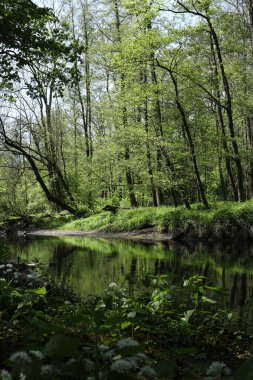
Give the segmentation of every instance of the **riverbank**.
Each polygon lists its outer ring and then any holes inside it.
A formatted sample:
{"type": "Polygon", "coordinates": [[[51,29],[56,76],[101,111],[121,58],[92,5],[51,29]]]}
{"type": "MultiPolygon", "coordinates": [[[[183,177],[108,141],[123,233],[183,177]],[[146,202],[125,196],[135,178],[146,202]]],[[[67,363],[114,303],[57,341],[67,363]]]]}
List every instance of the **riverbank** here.
{"type": "Polygon", "coordinates": [[[92,230],[94,231],[85,231],[75,230],[67,229],[69,230],[61,229],[40,229],[31,231],[26,233],[27,235],[32,236],[47,236],[56,237],[64,236],[87,237],[113,238],[130,240],[146,242],[165,242],[171,240],[171,236],[164,233],[161,233],[153,228],[142,230],[134,232],[107,232],[92,230]]]}
{"type": "Polygon", "coordinates": [[[214,241],[235,239],[240,240],[253,240],[253,200],[242,203],[225,202],[212,204],[210,209],[206,210],[199,204],[195,205],[189,210],[184,207],[180,207],[176,208],[172,207],[149,207],[127,210],[120,210],[114,214],[110,212],[103,212],[95,214],[85,218],[75,218],[69,215],[62,215],[43,217],[37,217],[35,221],[35,231],[31,233],[38,235],[57,236],[62,235],[105,236],[126,238],[140,240],[152,240],[156,241],[175,240],[199,240],[214,241]]]}

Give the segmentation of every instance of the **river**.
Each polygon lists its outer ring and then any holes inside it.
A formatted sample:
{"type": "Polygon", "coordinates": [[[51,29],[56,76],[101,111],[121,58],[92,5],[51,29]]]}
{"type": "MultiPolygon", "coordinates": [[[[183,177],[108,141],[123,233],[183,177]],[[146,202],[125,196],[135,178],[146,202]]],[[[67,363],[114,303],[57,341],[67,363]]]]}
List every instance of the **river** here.
{"type": "Polygon", "coordinates": [[[253,246],[248,244],[238,244],[234,242],[230,244],[206,245],[199,243],[178,244],[174,242],[149,244],[124,240],[106,238],[84,237],[28,237],[9,240],[2,238],[0,244],[8,247],[8,254],[11,259],[15,259],[19,256],[21,260],[29,262],[36,261],[43,263],[49,274],[57,282],[73,288],[79,295],[92,294],[102,294],[111,281],[120,285],[125,284],[126,276],[130,274],[132,278],[142,278],[147,275],[168,274],[173,284],[182,285],[184,280],[195,274],[206,276],[207,282],[224,290],[223,302],[242,316],[246,313],[249,316],[253,315],[253,246]]]}

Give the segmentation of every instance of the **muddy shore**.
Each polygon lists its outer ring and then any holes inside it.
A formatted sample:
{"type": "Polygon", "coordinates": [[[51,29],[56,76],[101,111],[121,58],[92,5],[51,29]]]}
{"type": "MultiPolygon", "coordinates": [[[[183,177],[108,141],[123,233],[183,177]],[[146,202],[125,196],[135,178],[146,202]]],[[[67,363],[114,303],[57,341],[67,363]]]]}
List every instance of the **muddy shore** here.
{"type": "Polygon", "coordinates": [[[153,227],[148,229],[132,232],[115,232],[109,233],[111,232],[90,231],[68,230],[63,230],[51,229],[45,230],[40,229],[26,232],[26,235],[33,236],[47,236],[51,237],[64,236],[69,236],[92,237],[103,237],[125,239],[130,240],[154,242],[164,242],[172,240],[172,237],[167,234],[156,231],[153,227]]]}

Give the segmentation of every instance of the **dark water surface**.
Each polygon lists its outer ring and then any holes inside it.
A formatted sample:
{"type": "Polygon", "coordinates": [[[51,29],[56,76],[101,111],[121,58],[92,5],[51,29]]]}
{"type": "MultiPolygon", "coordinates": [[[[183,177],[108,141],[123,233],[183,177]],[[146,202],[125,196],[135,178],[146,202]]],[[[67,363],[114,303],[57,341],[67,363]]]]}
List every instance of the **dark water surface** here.
{"type": "Polygon", "coordinates": [[[18,257],[31,263],[34,259],[45,264],[50,275],[54,277],[56,281],[72,286],[78,294],[83,295],[88,293],[101,294],[111,281],[123,285],[126,275],[139,276],[148,273],[152,275],[167,274],[171,277],[172,282],[176,284],[182,284],[184,280],[195,274],[207,276],[207,281],[225,290],[224,304],[236,310],[241,314],[247,313],[249,317],[253,314],[253,245],[232,242],[228,244],[207,246],[199,243],[194,243],[183,245],[177,243],[161,244],[146,244],[115,239],[86,237],[34,237],[32,238],[15,238],[15,240],[0,239],[0,244],[5,244],[9,246],[10,255],[13,260],[18,257]]]}

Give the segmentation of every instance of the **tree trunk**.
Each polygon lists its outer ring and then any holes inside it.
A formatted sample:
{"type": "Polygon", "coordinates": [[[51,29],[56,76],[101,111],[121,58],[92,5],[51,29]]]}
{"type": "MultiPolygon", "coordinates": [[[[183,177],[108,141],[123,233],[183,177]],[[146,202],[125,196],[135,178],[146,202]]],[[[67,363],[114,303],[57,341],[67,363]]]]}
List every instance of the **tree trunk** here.
{"type": "Polygon", "coordinates": [[[182,123],[182,128],[184,131],[186,136],[190,151],[192,162],[194,172],[200,197],[203,204],[205,208],[209,207],[207,199],[205,193],[203,185],[201,180],[197,162],[197,160],[194,143],[191,135],[190,126],[189,126],[185,111],[180,100],[179,95],[178,87],[176,78],[173,74],[172,70],[168,69],[168,71],[172,80],[174,87],[176,100],[175,98],[177,108],[181,116],[183,124],[182,123]]]}
{"type": "Polygon", "coordinates": [[[58,198],[53,191],[49,189],[43,179],[37,166],[35,162],[35,158],[30,154],[26,150],[22,145],[17,143],[9,138],[6,134],[3,122],[0,117],[1,135],[3,136],[5,145],[8,150],[13,151],[21,155],[27,159],[34,174],[49,202],[51,202],[57,206],[57,208],[61,209],[66,210],[75,215],[78,210],[64,202],[62,198],[58,198]]]}
{"type": "Polygon", "coordinates": [[[221,133],[222,144],[225,156],[225,163],[228,176],[232,190],[235,201],[238,201],[238,193],[233,173],[232,169],[231,156],[228,145],[225,126],[221,104],[221,96],[218,79],[218,68],[217,63],[212,36],[210,36],[211,49],[213,61],[214,70],[215,94],[218,101],[215,105],[216,110],[217,114],[217,122],[218,128],[221,133]]]}
{"type": "MultiPolygon", "coordinates": [[[[247,117],[246,121],[248,129],[248,139],[250,151],[249,166],[249,189],[250,195],[252,198],[253,194],[253,159],[252,155],[253,147],[253,115],[247,117]]],[[[246,5],[248,10],[249,20],[249,27],[251,38],[251,51],[253,54],[253,0],[245,0],[246,5]]],[[[245,81],[245,85],[247,85],[246,83],[245,81]]]]}
{"type": "Polygon", "coordinates": [[[179,0],[176,2],[184,9],[183,13],[190,13],[198,16],[204,19],[207,23],[209,27],[210,34],[211,34],[216,51],[218,64],[224,91],[225,95],[226,103],[225,109],[227,115],[228,127],[233,153],[233,159],[235,163],[237,175],[238,199],[241,202],[246,200],[246,195],[244,185],[244,178],[241,160],[239,153],[239,149],[237,144],[233,118],[233,113],[231,93],[229,83],[226,74],[224,66],[223,61],[219,40],[216,32],[209,16],[200,12],[194,6],[193,10],[189,8],[179,0]]]}
{"type": "MultiPolygon", "coordinates": [[[[154,53],[152,53],[150,57],[151,65],[151,75],[152,83],[154,84],[155,88],[154,95],[155,93],[155,115],[157,135],[161,138],[164,139],[163,127],[162,122],[162,114],[160,101],[159,96],[159,92],[156,88],[158,84],[156,72],[154,64],[154,53]]],[[[168,150],[166,150],[165,158],[165,162],[167,169],[170,173],[170,177],[172,177],[172,180],[175,179],[175,171],[173,166],[171,160],[168,150]]],[[[178,195],[176,190],[174,186],[172,185],[169,190],[175,207],[179,206],[178,205],[178,195]]],[[[157,149],[157,154],[158,170],[161,171],[161,166],[162,166],[160,161],[161,157],[161,153],[165,152],[159,147],[157,149]]],[[[158,189],[158,194],[163,192],[160,190],[162,189],[158,189]]],[[[151,30],[151,26],[147,29],[151,30]]]]}
{"type": "MultiPolygon", "coordinates": [[[[86,97],[86,116],[87,136],[89,148],[89,157],[91,157],[92,159],[93,151],[92,140],[91,117],[91,83],[90,60],[90,47],[89,32],[89,28],[87,16],[88,12],[88,5],[86,0],[83,6],[83,21],[84,33],[85,55],[85,75],[86,97]]],[[[86,145],[87,147],[87,143],[86,141],[86,145]]]]}
{"type": "MultiPolygon", "coordinates": [[[[137,199],[135,195],[134,188],[134,183],[129,165],[130,157],[130,150],[127,142],[126,141],[125,146],[125,153],[124,155],[127,166],[125,176],[126,174],[126,180],[128,188],[131,207],[138,207],[138,204],[137,199]]],[[[114,2],[114,7],[116,23],[117,39],[118,42],[121,43],[121,34],[120,25],[121,27],[119,12],[118,0],[113,0],[114,2]]],[[[127,109],[125,103],[125,99],[123,99],[122,114],[122,118],[123,128],[126,129],[127,127],[127,109]]],[[[120,76],[121,94],[124,98],[125,94],[125,73],[121,71],[120,76]]]]}
{"type": "MultiPolygon", "coordinates": [[[[144,102],[144,124],[146,135],[146,153],[148,172],[150,181],[150,185],[152,197],[153,205],[155,207],[159,206],[158,205],[156,194],[156,188],[155,186],[153,173],[152,164],[151,154],[149,140],[149,130],[148,109],[148,100],[146,95],[144,102]]],[[[142,79],[144,84],[147,84],[147,82],[146,65],[145,64],[143,79],[141,78],[142,79]]]]}
{"type": "Polygon", "coordinates": [[[246,200],[246,196],[244,186],[244,179],[242,166],[237,143],[236,138],[234,127],[233,116],[232,102],[230,88],[227,77],[225,71],[219,42],[218,37],[209,17],[205,17],[209,26],[210,30],[216,50],[217,54],[218,62],[224,90],[226,98],[226,107],[225,107],[227,115],[228,123],[228,127],[230,135],[231,143],[233,151],[233,157],[236,167],[237,171],[238,193],[238,200],[241,202],[246,200]]]}

